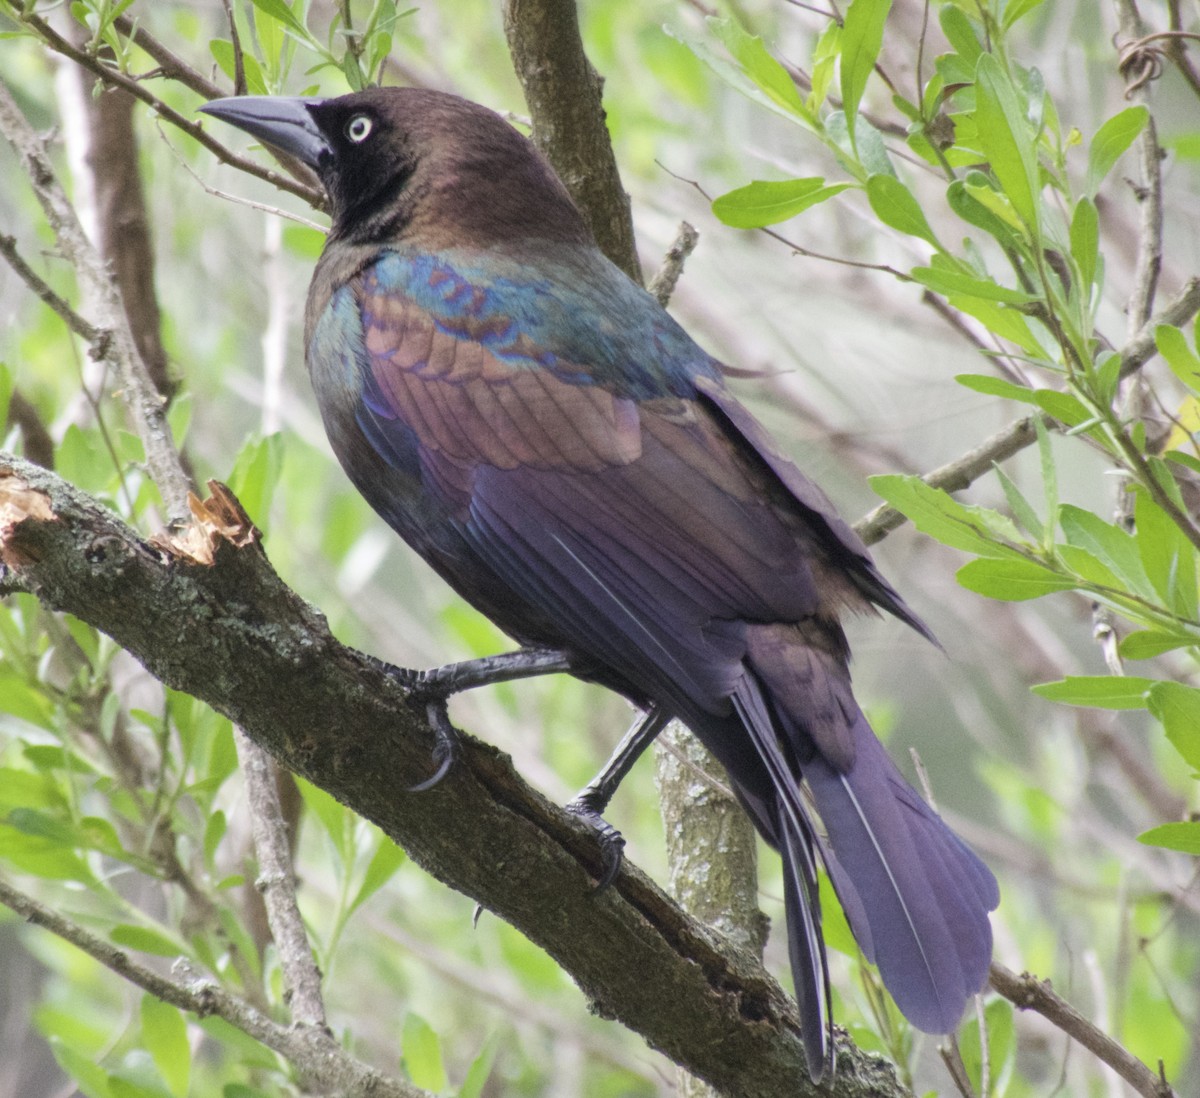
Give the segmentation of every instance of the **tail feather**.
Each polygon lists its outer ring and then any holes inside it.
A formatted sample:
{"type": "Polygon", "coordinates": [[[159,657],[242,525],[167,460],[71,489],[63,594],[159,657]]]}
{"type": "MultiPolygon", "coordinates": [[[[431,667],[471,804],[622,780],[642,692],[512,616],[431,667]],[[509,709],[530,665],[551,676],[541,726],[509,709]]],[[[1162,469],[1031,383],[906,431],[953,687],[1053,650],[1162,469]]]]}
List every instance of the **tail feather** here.
{"type": "Polygon", "coordinates": [[[951,1032],[960,1020],[967,998],[979,991],[986,980],[992,945],[988,913],[1000,900],[995,880],[979,860],[905,782],[861,714],[854,725],[855,765],[842,774],[817,755],[806,765],[804,773],[827,831],[838,869],[833,879],[840,896],[857,895],[859,903],[846,903],[857,938],[864,940],[853,920],[866,918],[872,958],[902,1012],[917,1028],[934,1033],[951,1032]]]}
{"type": "Polygon", "coordinates": [[[979,991],[986,980],[992,945],[988,914],[999,902],[998,886],[989,870],[905,781],[855,705],[849,714],[845,755],[854,760],[847,769],[833,764],[821,751],[808,751],[801,767],[829,839],[820,843],[811,827],[801,795],[796,746],[807,739],[804,728],[764,692],[769,689],[752,673],[736,689],[733,703],[773,784],[781,836],[770,836],[784,854],[785,880],[790,872],[796,887],[788,892],[789,943],[798,1000],[818,998],[818,974],[826,981],[823,955],[819,968],[809,961],[820,917],[810,868],[819,849],[856,938],[866,957],[874,962],[902,1013],[918,1028],[931,1033],[951,1032],[958,1024],[968,998],[979,991]]]}
{"type": "Polygon", "coordinates": [[[788,930],[789,957],[797,1003],[802,1021],[802,1037],[809,1073],[814,1082],[819,1081],[830,1062],[832,1046],[832,1016],[830,981],[821,933],[818,889],[810,841],[789,822],[781,824],[785,907],[788,930]]]}
{"type": "Polygon", "coordinates": [[[832,1007],[830,983],[820,923],[820,907],[815,852],[817,845],[812,825],[799,798],[778,797],[779,788],[796,788],[794,779],[773,735],[759,736],[759,731],[772,727],[761,694],[749,680],[734,693],[734,703],[744,726],[750,730],[761,762],[765,765],[770,782],[769,807],[761,807],[763,799],[749,794],[732,769],[729,773],[744,802],[751,801],[751,815],[766,837],[781,853],[790,966],[801,1023],[801,1035],[810,1076],[816,1083],[832,1065],[832,1007]]]}

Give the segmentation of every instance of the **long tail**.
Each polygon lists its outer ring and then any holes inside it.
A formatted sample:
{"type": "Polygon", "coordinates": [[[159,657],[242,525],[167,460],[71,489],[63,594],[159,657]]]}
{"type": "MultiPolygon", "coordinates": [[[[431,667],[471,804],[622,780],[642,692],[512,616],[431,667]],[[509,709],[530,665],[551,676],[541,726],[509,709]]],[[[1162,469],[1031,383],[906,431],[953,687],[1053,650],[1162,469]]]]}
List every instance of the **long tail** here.
{"type": "MultiPolygon", "coordinates": [[[[875,964],[902,1013],[918,1028],[935,1034],[954,1030],[969,997],[980,991],[986,979],[993,944],[988,914],[999,902],[998,887],[990,871],[906,783],[852,700],[838,704],[845,722],[839,733],[849,765],[837,766],[816,748],[814,736],[771,697],[755,674],[748,674],[734,695],[735,706],[769,774],[775,798],[776,835],[768,835],[783,853],[791,959],[800,1005],[823,1035],[827,1027],[825,969],[820,939],[813,940],[820,919],[812,873],[813,849],[819,849],[859,945],[875,964]],[[801,768],[829,839],[823,843],[812,830],[800,792],[801,768]]],[[[806,1039],[810,1073],[821,1061],[806,1039]]]]}
{"type": "Polygon", "coordinates": [[[860,712],[853,728],[856,758],[848,774],[839,772],[818,754],[804,767],[804,774],[830,839],[825,861],[858,942],[869,959],[873,960],[900,1010],[919,1029],[933,1033],[949,1033],[957,1026],[967,1000],[985,985],[992,952],[992,937],[988,914],[999,903],[998,883],[981,861],[904,780],[860,712]]]}

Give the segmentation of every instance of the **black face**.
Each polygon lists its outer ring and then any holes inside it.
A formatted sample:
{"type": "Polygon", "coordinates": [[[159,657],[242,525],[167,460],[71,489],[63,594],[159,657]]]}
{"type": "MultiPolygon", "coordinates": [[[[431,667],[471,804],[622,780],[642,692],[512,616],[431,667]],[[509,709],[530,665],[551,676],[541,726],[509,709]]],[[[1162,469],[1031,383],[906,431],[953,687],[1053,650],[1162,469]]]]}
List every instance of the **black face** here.
{"type": "Polygon", "coordinates": [[[307,105],[307,110],[325,145],[314,166],[321,178],[331,201],[335,235],[344,235],[348,226],[353,225],[356,233],[388,236],[390,223],[400,211],[402,194],[416,167],[417,159],[407,133],[372,100],[377,97],[370,91],[307,105]]]}
{"type": "Polygon", "coordinates": [[[351,223],[360,231],[384,232],[381,220],[395,220],[387,208],[395,205],[417,163],[406,136],[384,108],[385,102],[378,89],[332,99],[267,97],[237,97],[209,102],[201,110],[243,129],[265,143],[299,159],[318,173],[330,199],[334,235],[342,235],[351,223]]]}
{"type": "Polygon", "coordinates": [[[329,241],[392,244],[415,232],[445,243],[480,245],[530,238],[550,239],[575,244],[592,244],[590,232],[560,181],[532,145],[496,113],[452,95],[423,89],[391,87],[370,89],[332,99],[241,97],[214,101],[201,109],[241,128],[270,145],[299,158],[318,173],[329,196],[333,223],[329,241]]]}

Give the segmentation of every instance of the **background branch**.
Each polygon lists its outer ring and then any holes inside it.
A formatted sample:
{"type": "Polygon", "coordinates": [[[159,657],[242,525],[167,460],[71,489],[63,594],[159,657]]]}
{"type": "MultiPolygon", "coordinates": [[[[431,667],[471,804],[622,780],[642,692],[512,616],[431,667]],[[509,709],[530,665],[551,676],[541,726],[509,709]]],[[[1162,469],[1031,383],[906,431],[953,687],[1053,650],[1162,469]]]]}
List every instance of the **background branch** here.
{"type": "Polygon", "coordinates": [[[429,1092],[379,1072],[346,1053],[332,1037],[318,1029],[297,1029],[276,1023],[253,1006],[228,993],[213,981],[192,975],[186,965],[177,967],[182,979],[170,979],[135,961],[126,951],[107,942],[17,890],[0,877],[0,902],[31,924],[42,927],[83,951],[119,976],[169,1004],[200,1017],[218,1016],[299,1067],[310,1087],[349,1098],[431,1098],[429,1092]]]}
{"type": "Polygon", "coordinates": [[[533,140],[551,162],[585,216],[602,251],[637,282],[642,283],[636,252],[629,198],[622,187],[605,120],[602,98],[603,81],[585,56],[574,0],[505,0],[504,23],[514,67],[522,85],[533,122],[533,140]]]}
{"type": "Polygon", "coordinates": [[[1176,1092],[1160,1075],[1156,1075],[1143,1063],[1114,1041],[1053,991],[1048,982],[1026,973],[1019,976],[998,963],[992,963],[990,981],[993,988],[1021,1009],[1036,1011],[1110,1067],[1139,1094],[1147,1098],[1174,1098],[1176,1092]]]}

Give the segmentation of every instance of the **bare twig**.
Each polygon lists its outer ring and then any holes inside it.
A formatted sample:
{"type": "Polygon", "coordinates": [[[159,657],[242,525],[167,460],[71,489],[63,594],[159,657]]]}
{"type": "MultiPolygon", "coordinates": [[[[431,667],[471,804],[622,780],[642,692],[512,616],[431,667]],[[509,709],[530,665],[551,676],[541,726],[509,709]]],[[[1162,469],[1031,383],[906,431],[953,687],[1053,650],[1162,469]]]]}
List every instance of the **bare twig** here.
{"type": "Polygon", "coordinates": [[[157,63],[160,76],[175,81],[195,92],[206,100],[219,98],[229,93],[208,79],[182,59],[127,15],[120,15],[114,21],[114,27],[120,33],[128,37],[157,63]]]}
{"type": "Polygon", "coordinates": [[[328,1032],[319,973],[297,903],[292,855],[275,779],[273,759],[236,727],[235,737],[247,792],[258,871],[256,884],[263,898],[272,937],[277,947],[293,1022],[304,1027],[314,1027],[328,1032]]]}
{"type": "Polygon", "coordinates": [[[36,295],[61,318],[74,333],[89,343],[97,343],[101,338],[102,332],[81,316],[38,275],[21,256],[13,237],[0,235],[0,251],[14,271],[36,295]]]}
{"type": "Polygon", "coordinates": [[[1154,1073],[1140,1060],[1102,1031],[1054,992],[1049,983],[1027,973],[1019,976],[998,963],[993,963],[990,972],[991,985],[1001,995],[1022,1010],[1030,1009],[1040,1014],[1111,1068],[1140,1095],[1146,1098],[1174,1098],[1176,1092],[1161,1076],[1154,1073]]]}
{"type": "MultiPolygon", "coordinates": [[[[1035,441],[1037,412],[1015,421],[960,457],[926,474],[923,478],[929,485],[951,491],[963,490],[998,463],[1014,455],[1035,441]]],[[[1162,311],[1145,324],[1121,351],[1121,376],[1126,377],[1140,369],[1155,354],[1154,331],[1160,324],[1180,325],[1200,311],[1200,279],[1191,279],[1162,311]]],[[[868,544],[874,544],[906,521],[906,517],[887,505],[880,505],[855,524],[855,529],[868,544]]],[[[1043,422],[1050,426],[1054,420],[1042,415],[1043,422]]]]}
{"type": "Polygon", "coordinates": [[[126,951],[111,944],[16,889],[0,877],[0,902],[29,922],[47,930],[76,947],[124,979],[171,1005],[201,1017],[217,1016],[279,1054],[301,1069],[310,1085],[319,1085],[324,1093],[371,1098],[431,1098],[430,1093],[407,1082],[384,1075],[345,1052],[333,1038],[319,1029],[303,1029],[280,1025],[243,1000],[227,992],[214,981],[193,974],[186,962],[176,962],[175,972],[179,979],[165,977],[132,959],[126,951]]]}
{"type": "Polygon", "coordinates": [[[166,350],[162,342],[160,312],[154,286],[155,258],[139,165],[133,119],[135,100],[121,89],[106,89],[101,95],[88,98],[88,138],[87,163],[92,175],[96,206],[97,245],[114,278],[137,349],[156,392],[169,403],[179,385],[169,374],[166,350]]]}
{"type": "MultiPolygon", "coordinates": [[[[1130,337],[1144,327],[1152,311],[1162,262],[1162,235],[1163,227],[1161,161],[1162,153],[1158,142],[1154,116],[1150,114],[1145,127],[1137,140],[1137,154],[1141,179],[1136,191],[1140,212],[1140,223],[1134,285],[1127,308],[1130,337]]],[[[1145,31],[1134,0],[1118,0],[1117,7],[1122,37],[1144,39],[1145,31]]],[[[1144,82],[1127,92],[1127,97],[1143,105],[1148,98],[1148,90],[1144,82]]]]}
{"type": "Polygon", "coordinates": [[[187,501],[189,483],[173,443],[161,399],[138,352],[120,296],[105,263],[86,236],[45,151],[41,140],[18,109],[6,85],[0,82],[0,130],[15,149],[58,241],[59,248],[74,266],[83,289],[94,305],[96,316],[88,322],[97,330],[97,338],[91,343],[92,353],[109,361],[120,378],[146,452],[147,463],[158,486],[171,521],[183,521],[188,514],[187,501]]]}
{"type": "Polygon", "coordinates": [[[8,423],[17,425],[21,430],[25,454],[28,459],[45,468],[52,469],[54,465],[54,441],[37,410],[19,389],[14,389],[10,395],[8,411],[8,423]]]}
{"type": "Polygon", "coordinates": [[[148,90],[143,83],[126,75],[100,59],[76,47],[53,29],[47,22],[34,14],[14,11],[14,17],[32,28],[51,50],[71,60],[109,85],[120,87],[146,104],[161,117],[186,133],[215,155],[219,160],[301,198],[317,209],[325,209],[325,196],[319,187],[299,182],[278,172],[263,167],[253,160],[237,155],[209,135],[199,123],[186,118],[148,90]]]}
{"type": "Polygon", "coordinates": [[[666,307],[682,274],[684,264],[695,248],[699,240],[699,235],[695,228],[685,221],[681,223],[676,237],[665,256],[663,264],[648,285],[648,290],[658,301],[661,306],[666,307]]]}

